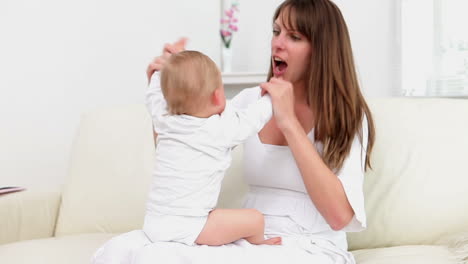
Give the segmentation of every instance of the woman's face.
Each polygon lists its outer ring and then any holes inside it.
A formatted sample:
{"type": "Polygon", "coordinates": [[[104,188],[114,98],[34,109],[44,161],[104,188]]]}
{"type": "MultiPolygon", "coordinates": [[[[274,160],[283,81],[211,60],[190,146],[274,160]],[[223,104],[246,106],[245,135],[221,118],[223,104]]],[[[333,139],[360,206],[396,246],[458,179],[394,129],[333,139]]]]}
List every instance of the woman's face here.
{"type": "MultiPolygon", "coordinates": [[[[286,14],[282,14],[282,12],[274,22],[273,29],[273,36],[271,42],[271,47],[273,71],[273,76],[279,78],[295,83],[304,81],[306,71],[309,69],[310,58],[311,54],[311,47],[310,43],[304,35],[291,29],[287,29],[283,20],[294,13],[286,14]]],[[[291,21],[294,21],[294,17],[291,17],[291,21]]],[[[287,12],[285,9],[283,12],[287,12]]]]}

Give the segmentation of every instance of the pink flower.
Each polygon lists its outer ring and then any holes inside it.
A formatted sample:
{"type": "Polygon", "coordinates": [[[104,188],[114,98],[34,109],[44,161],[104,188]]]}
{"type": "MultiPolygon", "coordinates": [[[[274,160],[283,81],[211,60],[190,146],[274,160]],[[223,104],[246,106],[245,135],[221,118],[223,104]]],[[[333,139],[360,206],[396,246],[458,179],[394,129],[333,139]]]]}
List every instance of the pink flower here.
{"type": "Polygon", "coordinates": [[[232,31],[237,32],[238,31],[238,27],[236,25],[232,24],[230,24],[229,27],[232,31]]]}
{"type": "Polygon", "coordinates": [[[226,16],[229,16],[227,17],[232,18],[234,11],[231,9],[225,11],[226,16]]]}
{"type": "Polygon", "coordinates": [[[221,30],[221,35],[225,37],[231,36],[232,34],[230,31],[226,30],[221,30]]]}
{"type": "Polygon", "coordinates": [[[238,4],[239,3],[233,3],[230,8],[225,10],[224,12],[224,16],[220,19],[221,28],[220,29],[220,34],[222,41],[223,45],[228,49],[231,45],[232,38],[234,33],[238,31],[239,29],[237,25],[234,24],[238,22],[238,20],[235,16],[238,11],[239,13],[238,4]]]}

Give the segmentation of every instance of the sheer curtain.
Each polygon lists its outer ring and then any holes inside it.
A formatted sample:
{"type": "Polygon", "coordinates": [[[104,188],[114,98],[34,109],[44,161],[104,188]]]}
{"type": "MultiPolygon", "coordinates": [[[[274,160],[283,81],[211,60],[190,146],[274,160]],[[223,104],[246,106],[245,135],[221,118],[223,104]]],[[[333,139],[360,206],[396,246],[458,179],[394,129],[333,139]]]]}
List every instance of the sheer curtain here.
{"type": "Polygon", "coordinates": [[[468,97],[468,14],[468,0],[401,0],[401,63],[402,73],[401,77],[402,89],[401,94],[408,96],[429,96],[452,97],[468,97]]]}

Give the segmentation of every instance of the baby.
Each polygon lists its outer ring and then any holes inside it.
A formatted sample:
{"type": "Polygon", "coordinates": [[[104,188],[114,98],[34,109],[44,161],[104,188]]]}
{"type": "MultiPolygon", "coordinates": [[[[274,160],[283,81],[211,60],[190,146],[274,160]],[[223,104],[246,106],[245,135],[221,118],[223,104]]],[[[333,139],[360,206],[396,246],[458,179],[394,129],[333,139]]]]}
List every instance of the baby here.
{"type": "Polygon", "coordinates": [[[199,52],[193,51],[183,51],[170,56],[162,67],[161,72],[155,72],[151,79],[147,96],[147,105],[152,117],[154,128],[157,133],[156,159],[143,230],[150,240],[179,242],[189,245],[195,244],[216,246],[226,244],[243,238],[253,244],[280,245],[281,237],[265,239],[263,214],[254,209],[215,209],[223,177],[231,162],[231,152],[234,147],[261,129],[272,118],[272,105],[269,95],[265,95],[245,109],[235,109],[226,102],[220,71],[211,59],[199,52]]]}

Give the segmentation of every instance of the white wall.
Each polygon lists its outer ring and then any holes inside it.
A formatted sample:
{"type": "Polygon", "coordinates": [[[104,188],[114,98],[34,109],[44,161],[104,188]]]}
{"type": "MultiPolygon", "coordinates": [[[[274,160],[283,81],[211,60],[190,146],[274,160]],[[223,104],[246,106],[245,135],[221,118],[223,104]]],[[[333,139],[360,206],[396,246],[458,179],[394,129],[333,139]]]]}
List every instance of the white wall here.
{"type": "Polygon", "coordinates": [[[234,71],[239,71],[262,72],[267,73],[270,59],[270,41],[272,33],[272,20],[273,14],[276,8],[283,0],[259,0],[251,1],[245,0],[240,2],[239,34],[234,36],[232,44],[234,49],[233,68],[234,71]]]}
{"type": "MultiPolygon", "coordinates": [[[[0,185],[61,185],[66,175],[69,155],[74,133],[81,113],[97,107],[119,104],[142,103],[146,82],[144,73],[147,63],[160,52],[164,42],[175,40],[181,36],[187,36],[191,39],[187,48],[200,50],[219,62],[220,42],[218,32],[218,23],[220,16],[220,0],[203,0],[199,1],[183,0],[174,1],[152,0],[127,1],[121,0],[83,0],[79,1],[59,0],[1,0],[0,6],[0,185]]],[[[349,24],[356,58],[365,94],[371,97],[389,96],[394,94],[396,61],[394,8],[392,0],[373,1],[369,0],[351,1],[341,0],[339,4],[349,24]]],[[[233,69],[237,71],[267,72],[271,31],[271,17],[274,9],[281,0],[267,0],[245,1],[241,1],[240,31],[233,41],[235,55],[233,69]]]]}
{"type": "Polygon", "coordinates": [[[398,2],[401,0],[361,0],[357,1],[341,0],[336,0],[337,4],[341,9],[344,16],[347,22],[350,33],[355,58],[363,92],[366,97],[384,97],[397,95],[400,81],[399,73],[400,65],[399,41],[398,2]]]}
{"type": "Polygon", "coordinates": [[[151,58],[159,53],[165,41],[175,40],[181,36],[190,37],[189,48],[201,50],[217,61],[219,44],[218,26],[220,5],[217,0],[203,0],[199,1],[183,0],[174,1],[152,0],[127,1],[123,0],[82,0],[78,1],[62,0],[1,0],[0,8],[0,186],[9,185],[61,184],[66,173],[71,143],[82,112],[97,107],[117,104],[142,103],[146,84],[145,69],[151,58]]]}

